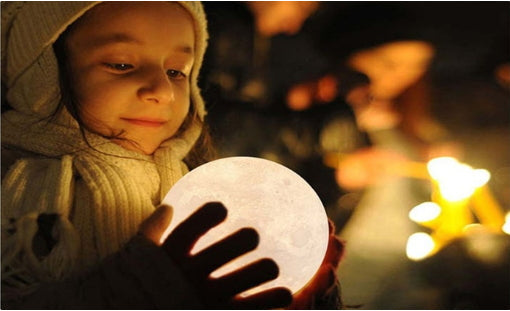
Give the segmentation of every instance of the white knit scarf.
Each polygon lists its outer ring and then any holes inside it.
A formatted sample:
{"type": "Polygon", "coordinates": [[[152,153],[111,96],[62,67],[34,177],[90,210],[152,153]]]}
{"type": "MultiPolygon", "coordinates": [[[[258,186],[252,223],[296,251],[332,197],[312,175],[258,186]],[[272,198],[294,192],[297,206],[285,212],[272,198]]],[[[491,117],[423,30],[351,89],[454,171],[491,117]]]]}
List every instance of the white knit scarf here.
{"type": "Polygon", "coordinates": [[[10,169],[2,184],[2,196],[3,220],[12,221],[1,225],[4,230],[15,230],[14,234],[8,234],[2,245],[2,253],[9,257],[2,258],[2,263],[4,273],[23,267],[29,275],[36,275],[39,280],[61,279],[96,262],[121,248],[136,232],[140,224],[154,209],[170,188],[187,170],[182,160],[189,146],[178,139],[171,140],[156,151],[153,157],[129,151],[97,135],[87,133],[87,140],[91,146],[87,145],[78,129],[38,120],[13,111],[2,115],[2,144],[34,153],[38,156],[18,160],[10,169]],[[33,240],[38,228],[37,220],[40,214],[57,214],[58,219],[52,233],[58,241],[49,255],[41,259],[33,253],[33,240]]]}

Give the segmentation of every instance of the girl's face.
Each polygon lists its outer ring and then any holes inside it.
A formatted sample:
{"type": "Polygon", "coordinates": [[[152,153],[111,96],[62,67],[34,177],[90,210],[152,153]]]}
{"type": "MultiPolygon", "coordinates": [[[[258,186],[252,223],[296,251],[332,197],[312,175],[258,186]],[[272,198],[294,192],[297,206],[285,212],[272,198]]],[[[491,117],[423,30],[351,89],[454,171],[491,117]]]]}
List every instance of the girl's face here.
{"type": "Polygon", "coordinates": [[[94,7],[79,20],[67,39],[66,45],[73,89],[80,108],[80,115],[87,128],[100,134],[110,136],[122,133],[114,142],[125,148],[151,155],[161,143],[175,134],[187,116],[190,106],[190,87],[189,78],[194,61],[194,34],[193,21],[188,12],[176,3],[162,2],[107,2],[94,7]]]}
{"type": "Polygon", "coordinates": [[[372,96],[377,99],[382,100],[391,100],[398,96],[406,89],[419,80],[427,70],[434,55],[434,49],[431,44],[423,41],[397,41],[381,45],[371,49],[363,50],[352,55],[349,60],[349,64],[352,68],[365,74],[370,78],[370,89],[372,96]]]}

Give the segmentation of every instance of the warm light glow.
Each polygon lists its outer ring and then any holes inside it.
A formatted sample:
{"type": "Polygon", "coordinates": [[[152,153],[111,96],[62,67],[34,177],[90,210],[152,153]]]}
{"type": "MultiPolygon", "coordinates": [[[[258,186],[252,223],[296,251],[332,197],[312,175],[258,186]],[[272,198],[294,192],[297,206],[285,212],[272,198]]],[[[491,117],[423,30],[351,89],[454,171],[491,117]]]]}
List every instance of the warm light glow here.
{"type": "Polygon", "coordinates": [[[423,232],[419,232],[413,234],[409,237],[407,242],[406,251],[407,257],[413,260],[419,260],[423,259],[427,257],[431,254],[435,247],[435,243],[433,239],[429,234],[423,232]]]}
{"type": "Polygon", "coordinates": [[[465,226],[464,225],[463,232],[468,234],[475,233],[483,231],[485,231],[485,227],[482,224],[478,223],[472,223],[465,226]]]}
{"type": "Polygon", "coordinates": [[[483,186],[489,181],[491,176],[489,171],[488,171],[484,169],[475,169],[474,171],[473,169],[474,186],[478,188],[483,186]]]}
{"type": "Polygon", "coordinates": [[[507,212],[506,216],[505,217],[505,222],[502,228],[502,231],[507,234],[510,235],[510,212],[507,212]]]}
{"type": "Polygon", "coordinates": [[[429,161],[427,165],[427,168],[432,178],[439,181],[440,180],[448,179],[448,176],[451,174],[447,171],[451,168],[459,164],[457,160],[453,158],[449,157],[438,157],[440,158],[435,158],[429,161]]]}
{"type": "Polygon", "coordinates": [[[192,253],[196,253],[215,242],[243,227],[253,227],[259,232],[260,242],[257,249],[240,257],[215,271],[211,276],[219,277],[264,257],[270,257],[278,264],[280,271],[278,278],[244,293],[248,295],[277,286],[287,287],[294,293],[298,291],[311,279],[318,269],[324,257],[327,247],[329,235],[328,222],[324,207],[315,191],[298,175],[284,166],[268,160],[246,157],[231,157],[210,162],[195,169],[186,175],[172,188],[163,201],[174,208],[174,217],[168,231],[172,230],[199,207],[210,201],[220,201],[227,207],[228,215],[225,221],[205,234],[193,248],[192,253]]]}
{"type": "Polygon", "coordinates": [[[474,169],[466,164],[458,162],[456,159],[449,157],[438,157],[428,162],[427,166],[429,173],[433,179],[437,181],[441,195],[446,200],[454,202],[469,198],[477,188],[486,184],[490,178],[490,174],[487,170],[481,169],[474,169]]]}
{"type": "Polygon", "coordinates": [[[438,204],[431,202],[424,202],[414,207],[409,213],[410,219],[418,223],[428,222],[435,219],[439,216],[441,212],[441,208],[438,204]]]}

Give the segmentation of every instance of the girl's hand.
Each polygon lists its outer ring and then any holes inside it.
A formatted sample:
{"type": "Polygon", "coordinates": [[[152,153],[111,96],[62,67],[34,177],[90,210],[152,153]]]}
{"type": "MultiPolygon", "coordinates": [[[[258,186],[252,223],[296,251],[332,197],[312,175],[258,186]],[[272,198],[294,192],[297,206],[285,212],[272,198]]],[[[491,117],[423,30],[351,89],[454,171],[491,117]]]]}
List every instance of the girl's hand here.
{"type": "Polygon", "coordinates": [[[338,287],[336,272],[338,265],[343,253],[343,244],[335,235],[334,224],[329,219],[329,231],[330,235],[329,239],[328,248],[324,259],[318,271],[313,278],[304,289],[295,294],[292,304],[287,308],[292,309],[337,309],[342,308],[342,303],[338,287]]]}
{"type": "Polygon", "coordinates": [[[209,275],[219,267],[236,258],[256,248],[259,241],[257,232],[250,228],[243,228],[229,236],[194,255],[189,254],[197,240],[209,230],[225,220],[227,212],[224,206],[220,203],[207,203],[177,227],[161,245],[159,239],[169,224],[172,217],[172,209],[167,206],[162,206],[141,225],[141,233],[146,237],[163,248],[186,275],[195,288],[203,303],[210,308],[259,309],[282,308],[290,304],[292,300],[291,292],[284,288],[275,288],[247,297],[239,297],[238,294],[244,291],[276,278],[279,272],[277,265],[273,260],[266,258],[253,263],[219,278],[213,278],[209,275]]]}

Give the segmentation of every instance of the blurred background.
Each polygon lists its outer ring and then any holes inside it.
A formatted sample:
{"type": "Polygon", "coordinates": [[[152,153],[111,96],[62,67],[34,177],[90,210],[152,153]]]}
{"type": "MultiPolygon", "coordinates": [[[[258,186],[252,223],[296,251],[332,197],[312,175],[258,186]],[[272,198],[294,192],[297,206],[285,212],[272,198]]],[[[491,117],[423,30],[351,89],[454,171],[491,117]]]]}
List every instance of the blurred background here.
{"type": "Polygon", "coordinates": [[[210,129],[220,157],[243,155],[261,157],[278,162],[296,171],[316,190],[346,247],[338,272],[345,305],[360,309],[510,309],[510,2],[329,2],[301,1],[227,2],[205,1],[211,37],[200,82],[208,107],[210,129]]]}

